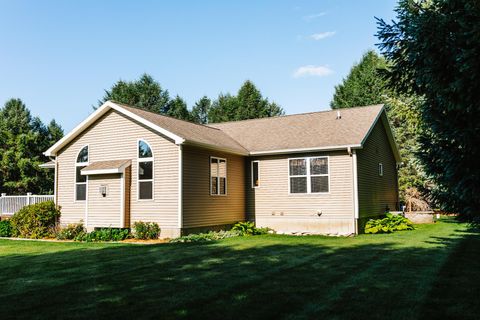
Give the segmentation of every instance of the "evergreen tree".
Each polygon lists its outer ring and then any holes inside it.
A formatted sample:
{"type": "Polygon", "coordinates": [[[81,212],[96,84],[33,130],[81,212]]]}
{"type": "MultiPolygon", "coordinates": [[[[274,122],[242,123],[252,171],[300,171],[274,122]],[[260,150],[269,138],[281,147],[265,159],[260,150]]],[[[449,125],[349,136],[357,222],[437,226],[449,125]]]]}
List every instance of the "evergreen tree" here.
{"type": "Polygon", "coordinates": [[[37,117],[33,118],[24,103],[19,99],[10,99],[0,111],[0,192],[12,194],[23,194],[27,192],[44,193],[48,193],[53,191],[53,172],[39,168],[39,164],[43,163],[48,160],[43,156],[43,152],[54,143],[53,139],[59,139],[63,134],[62,129],[53,120],[54,126],[47,128],[37,117]],[[56,133],[51,135],[49,130],[56,133]]]}
{"type": "Polygon", "coordinates": [[[200,100],[196,102],[194,107],[192,108],[191,115],[193,121],[200,124],[204,124],[208,123],[208,115],[211,105],[211,101],[208,97],[204,96],[200,99],[200,100]]]}
{"type": "Polygon", "coordinates": [[[388,81],[385,77],[387,63],[385,59],[372,51],[368,51],[362,58],[360,63],[353,66],[349,74],[336,89],[331,105],[333,109],[384,103],[399,149],[403,162],[398,173],[400,199],[404,202],[407,189],[414,188],[422,195],[422,201],[428,196],[429,189],[426,177],[416,155],[418,148],[418,138],[420,131],[420,119],[418,107],[422,100],[414,95],[397,95],[394,90],[390,89],[388,81]]]}
{"type": "Polygon", "coordinates": [[[105,90],[105,96],[98,102],[98,106],[100,106],[107,101],[111,100],[129,105],[152,112],[166,114],[170,99],[168,91],[162,89],[161,85],[148,74],[143,74],[138,80],[129,82],[121,80],[114,84],[110,90],[105,90]]]}
{"type": "Polygon", "coordinates": [[[284,113],[283,109],[274,102],[270,103],[268,99],[264,98],[260,92],[251,81],[247,80],[239,90],[236,96],[220,94],[217,100],[213,102],[208,115],[208,121],[211,123],[215,122],[234,121],[249,119],[268,117],[283,115],[284,113]]]}
{"type": "Polygon", "coordinates": [[[480,14],[480,2],[464,0],[431,0],[425,1],[402,0],[396,10],[397,16],[396,21],[390,24],[378,19],[380,47],[386,57],[394,63],[389,74],[391,85],[407,94],[414,93],[425,98],[420,108],[422,128],[419,153],[427,174],[432,178],[435,184],[433,196],[444,209],[461,213],[464,218],[477,219],[480,215],[480,167],[477,162],[480,157],[480,146],[477,139],[480,134],[480,109],[477,104],[480,99],[480,14]]]}
{"type": "Polygon", "coordinates": [[[348,76],[340,84],[335,87],[335,92],[332,100],[330,104],[332,109],[353,107],[358,106],[364,106],[385,103],[385,99],[390,93],[386,80],[383,79],[382,74],[387,70],[387,63],[385,59],[371,50],[364,54],[360,62],[352,67],[348,76]]]}
{"type": "Polygon", "coordinates": [[[190,121],[191,121],[191,116],[187,108],[187,104],[186,103],[182,98],[177,95],[175,98],[170,101],[165,109],[165,114],[168,116],[183,120],[190,121]]]}
{"type": "Polygon", "coordinates": [[[215,123],[236,120],[236,113],[235,111],[238,107],[238,105],[236,97],[229,94],[220,94],[218,98],[214,100],[210,109],[208,113],[208,123],[215,123]]]}

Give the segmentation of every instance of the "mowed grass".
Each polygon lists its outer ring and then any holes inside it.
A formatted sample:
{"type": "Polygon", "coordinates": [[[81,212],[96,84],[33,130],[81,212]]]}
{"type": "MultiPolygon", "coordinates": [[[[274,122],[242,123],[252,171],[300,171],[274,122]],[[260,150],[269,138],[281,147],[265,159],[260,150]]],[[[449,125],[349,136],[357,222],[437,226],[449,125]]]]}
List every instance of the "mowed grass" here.
{"type": "Polygon", "coordinates": [[[137,319],[146,318],[169,319],[257,319],[350,319],[354,318],[383,319],[408,319],[455,318],[478,319],[480,312],[480,235],[465,225],[449,219],[432,225],[419,225],[415,231],[383,235],[363,235],[352,238],[332,238],[317,236],[302,237],[274,235],[234,238],[206,244],[172,244],[150,245],[58,243],[0,240],[0,318],[54,319],[73,318],[106,319],[137,319]]]}

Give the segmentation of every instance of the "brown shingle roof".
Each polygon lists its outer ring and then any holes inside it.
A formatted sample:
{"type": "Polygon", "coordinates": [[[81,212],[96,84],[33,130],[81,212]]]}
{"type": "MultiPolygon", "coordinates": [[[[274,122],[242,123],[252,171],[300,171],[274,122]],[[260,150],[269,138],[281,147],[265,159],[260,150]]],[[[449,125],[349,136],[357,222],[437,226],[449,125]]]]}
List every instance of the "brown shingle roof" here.
{"type": "Polygon", "coordinates": [[[90,164],[86,167],[81,170],[83,172],[92,172],[100,170],[117,170],[130,164],[131,160],[127,160],[123,159],[125,160],[113,160],[94,162],[90,164]]]}
{"type": "Polygon", "coordinates": [[[248,120],[213,124],[208,125],[221,130],[237,141],[251,153],[279,150],[318,148],[330,148],[338,146],[357,145],[361,144],[383,108],[382,104],[372,106],[340,109],[341,119],[336,120],[337,110],[301,114],[248,120]]]}
{"type": "Polygon", "coordinates": [[[248,154],[248,151],[239,143],[227,134],[218,129],[211,127],[194,123],[158,114],[143,110],[115,102],[119,106],[154,124],[179,136],[185,139],[187,144],[189,143],[215,147],[226,150],[243,154],[248,154]]]}

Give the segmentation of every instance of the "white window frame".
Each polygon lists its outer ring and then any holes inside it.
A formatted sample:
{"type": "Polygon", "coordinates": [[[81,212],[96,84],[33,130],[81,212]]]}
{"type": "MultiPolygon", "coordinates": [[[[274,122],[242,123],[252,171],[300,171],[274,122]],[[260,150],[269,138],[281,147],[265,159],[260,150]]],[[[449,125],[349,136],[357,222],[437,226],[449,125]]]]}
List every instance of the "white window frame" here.
{"type": "Polygon", "coordinates": [[[311,156],[309,157],[302,157],[288,158],[287,164],[288,180],[288,195],[296,196],[299,195],[323,195],[330,194],[331,187],[330,168],[330,156],[311,156]],[[310,159],[325,158],[327,159],[327,174],[316,174],[312,175],[310,172],[310,159]],[[321,176],[328,176],[328,192],[311,192],[311,177],[319,177],[321,176]],[[291,178],[295,178],[298,177],[307,177],[307,193],[292,193],[290,184],[291,178]],[[300,159],[306,160],[306,175],[290,175],[290,160],[298,160],[300,159]]]}
{"type": "Polygon", "coordinates": [[[81,147],[76,154],[75,160],[74,171],[74,202],[86,202],[86,201],[88,197],[87,192],[88,194],[88,174],[86,177],[86,182],[77,182],[77,167],[85,167],[89,165],[90,159],[90,149],[89,144],[86,144],[81,147]],[[77,185],[85,185],[86,191],[86,193],[85,200],[77,200],[77,185]],[[88,151],[87,155],[88,161],[86,162],[77,162],[77,161],[79,154],[86,146],[88,151]]]}
{"type": "Polygon", "coordinates": [[[153,148],[152,148],[150,143],[145,139],[137,139],[136,145],[137,159],[137,166],[136,178],[137,192],[137,201],[146,202],[154,201],[155,197],[155,186],[154,182],[155,174],[155,168],[154,153],[153,148]],[[140,180],[140,163],[142,162],[152,162],[152,179],[144,179],[140,180]],[[140,182],[151,182],[152,184],[152,198],[150,199],[141,199],[140,196],[140,182]],[[139,153],[139,145],[141,141],[147,144],[150,149],[152,153],[152,157],[142,158],[140,158],[139,153]]]}
{"type": "Polygon", "coordinates": [[[260,188],[261,185],[260,180],[261,182],[260,175],[260,161],[258,160],[254,160],[252,161],[251,162],[251,188],[253,189],[260,188]],[[259,183],[259,185],[257,186],[255,186],[254,181],[254,176],[253,171],[254,173],[254,168],[253,164],[256,163],[257,163],[257,168],[258,172],[257,172],[259,183]]]}
{"type": "Polygon", "coordinates": [[[228,162],[226,158],[225,158],[210,156],[209,161],[209,176],[210,192],[210,196],[227,196],[228,192],[228,162]],[[225,162],[225,194],[220,194],[220,183],[219,178],[220,178],[219,174],[220,172],[219,168],[220,160],[224,160],[225,162]],[[211,169],[212,159],[214,159],[218,160],[217,165],[217,193],[214,194],[212,188],[213,188],[212,181],[212,174],[211,169]]]}
{"type": "Polygon", "coordinates": [[[384,175],[384,168],[383,163],[379,162],[381,163],[378,163],[378,175],[381,177],[385,176],[384,175]]]}

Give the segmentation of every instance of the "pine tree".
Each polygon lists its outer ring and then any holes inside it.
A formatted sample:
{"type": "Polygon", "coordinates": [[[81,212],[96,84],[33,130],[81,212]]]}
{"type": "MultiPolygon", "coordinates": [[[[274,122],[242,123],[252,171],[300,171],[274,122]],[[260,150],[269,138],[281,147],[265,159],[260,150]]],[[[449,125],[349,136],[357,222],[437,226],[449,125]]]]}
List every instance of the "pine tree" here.
{"type": "Polygon", "coordinates": [[[187,104],[186,103],[182,98],[177,95],[175,98],[170,101],[165,109],[165,114],[172,117],[183,120],[190,121],[191,121],[191,116],[187,108],[187,104]]]}
{"type": "Polygon", "coordinates": [[[284,113],[283,109],[274,102],[270,103],[265,97],[264,99],[261,93],[251,81],[246,80],[239,90],[236,96],[233,96],[229,94],[221,94],[213,103],[208,114],[208,119],[211,123],[215,122],[232,121],[276,116],[283,115],[284,113]]]}
{"type": "Polygon", "coordinates": [[[420,106],[422,129],[419,152],[427,174],[435,182],[434,197],[444,209],[460,213],[464,218],[473,220],[480,218],[480,167],[477,162],[480,157],[480,146],[477,141],[480,134],[480,109],[477,104],[480,99],[480,7],[479,1],[457,0],[438,0],[418,1],[404,0],[399,2],[396,21],[389,24],[382,20],[378,20],[379,28],[378,36],[381,42],[380,47],[384,54],[393,64],[389,76],[390,82],[396,89],[408,94],[412,92],[423,97],[424,101],[420,106]]]}
{"type": "Polygon", "coordinates": [[[111,100],[129,105],[152,112],[166,114],[170,99],[169,94],[167,90],[163,90],[161,86],[154,78],[147,74],[143,74],[138,80],[129,82],[121,80],[114,84],[111,89],[105,91],[104,97],[98,102],[98,106],[100,106],[107,101],[111,100]]]}
{"type": "Polygon", "coordinates": [[[38,117],[32,118],[30,111],[20,99],[10,99],[0,111],[0,192],[12,194],[23,194],[27,192],[44,193],[51,193],[53,190],[53,172],[39,168],[40,164],[48,160],[42,153],[53,143],[52,139],[59,140],[63,135],[63,130],[53,121],[55,125],[46,127],[38,117]]]}
{"type": "Polygon", "coordinates": [[[387,97],[390,93],[387,83],[381,75],[387,70],[387,63],[385,59],[371,50],[364,54],[360,62],[352,67],[349,74],[340,84],[335,87],[335,91],[333,99],[330,104],[332,109],[381,104],[385,103],[387,97]]]}
{"type": "Polygon", "coordinates": [[[208,123],[208,115],[211,105],[211,101],[207,96],[203,96],[200,100],[196,102],[194,107],[192,109],[191,113],[192,121],[193,121],[200,124],[204,124],[208,123]]]}
{"type": "Polygon", "coordinates": [[[384,76],[387,69],[387,62],[383,57],[379,56],[373,51],[368,51],[362,58],[360,62],[352,67],[351,71],[341,84],[337,85],[333,99],[331,103],[332,109],[379,104],[385,104],[386,109],[402,159],[402,164],[398,173],[400,199],[404,202],[407,189],[414,188],[422,195],[422,201],[429,195],[429,183],[416,155],[418,148],[418,137],[420,133],[420,117],[418,107],[422,100],[415,95],[400,95],[390,88],[388,81],[384,76]]]}

